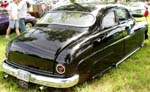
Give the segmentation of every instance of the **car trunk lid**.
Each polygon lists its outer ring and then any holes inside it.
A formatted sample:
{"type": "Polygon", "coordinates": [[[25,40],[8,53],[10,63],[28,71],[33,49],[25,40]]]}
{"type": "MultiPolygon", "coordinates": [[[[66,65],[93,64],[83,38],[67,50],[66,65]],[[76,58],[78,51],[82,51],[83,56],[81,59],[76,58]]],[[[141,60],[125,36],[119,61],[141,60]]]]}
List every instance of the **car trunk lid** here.
{"type": "MultiPolygon", "coordinates": [[[[55,61],[55,55],[57,51],[64,43],[67,40],[72,37],[76,34],[76,31],[69,30],[65,31],[61,31],[52,29],[49,29],[49,31],[47,31],[39,29],[34,29],[29,32],[25,33],[18,37],[13,41],[12,41],[10,49],[8,56],[8,61],[24,67],[26,68],[30,68],[35,69],[39,71],[40,70],[47,71],[51,73],[54,73],[55,61]]],[[[64,63],[64,61],[59,61],[60,63],[64,63]]]]}

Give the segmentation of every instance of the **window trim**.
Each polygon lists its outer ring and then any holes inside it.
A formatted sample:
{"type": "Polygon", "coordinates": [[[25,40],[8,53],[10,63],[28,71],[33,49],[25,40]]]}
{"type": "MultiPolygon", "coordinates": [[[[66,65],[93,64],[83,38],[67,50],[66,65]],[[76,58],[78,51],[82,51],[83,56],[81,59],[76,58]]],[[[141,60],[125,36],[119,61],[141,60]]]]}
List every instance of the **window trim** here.
{"type": "Polygon", "coordinates": [[[117,26],[118,25],[117,16],[116,18],[115,10],[114,9],[110,9],[108,10],[104,13],[102,19],[101,17],[100,26],[102,30],[105,29],[112,28],[110,27],[117,26]],[[110,12],[113,12],[114,14],[116,24],[112,26],[108,27],[106,27],[106,28],[102,26],[103,21],[104,17],[110,12]]]}
{"type": "Polygon", "coordinates": [[[116,19],[119,25],[120,24],[121,24],[125,22],[126,21],[133,19],[133,18],[127,9],[119,7],[118,6],[115,10],[116,19]],[[127,18],[124,20],[120,21],[116,12],[118,9],[122,9],[121,10],[126,12],[128,14],[128,18],[127,18]]]}

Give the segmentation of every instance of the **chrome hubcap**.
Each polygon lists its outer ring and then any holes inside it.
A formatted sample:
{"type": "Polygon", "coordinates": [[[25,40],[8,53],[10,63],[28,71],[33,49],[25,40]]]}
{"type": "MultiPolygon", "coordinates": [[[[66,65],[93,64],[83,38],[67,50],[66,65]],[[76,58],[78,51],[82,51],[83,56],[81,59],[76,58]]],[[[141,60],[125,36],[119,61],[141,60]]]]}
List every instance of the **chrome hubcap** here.
{"type": "Polygon", "coordinates": [[[27,23],[26,26],[26,30],[29,31],[31,29],[32,25],[32,23],[27,23]]]}

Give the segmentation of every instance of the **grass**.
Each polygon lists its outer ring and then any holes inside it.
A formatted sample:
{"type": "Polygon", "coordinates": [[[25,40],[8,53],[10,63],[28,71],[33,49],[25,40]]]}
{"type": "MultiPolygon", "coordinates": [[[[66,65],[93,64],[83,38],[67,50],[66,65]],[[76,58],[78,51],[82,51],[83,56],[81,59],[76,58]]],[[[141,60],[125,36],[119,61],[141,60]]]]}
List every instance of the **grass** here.
{"type": "MultiPolygon", "coordinates": [[[[71,88],[65,89],[59,89],[49,88],[43,91],[44,92],[149,92],[150,90],[150,84],[149,86],[150,80],[150,40],[146,40],[145,43],[144,47],[137,52],[129,58],[126,60],[116,68],[111,69],[108,73],[106,73],[101,77],[97,79],[87,82],[84,83],[71,88]]],[[[1,66],[0,68],[0,92],[40,92],[37,85],[31,85],[29,89],[23,89],[18,86],[18,80],[13,77],[9,77],[11,78],[4,80],[3,78],[3,74],[1,66]]],[[[2,62],[2,61],[5,57],[5,48],[8,43],[10,40],[5,39],[3,34],[0,37],[0,66],[2,62]]],[[[12,40],[15,36],[15,34],[12,34],[11,36],[12,40]]],[[[146,20],[143,18],[139,18],[136,20],[146,20]]],[[[150,21],[150,18],[149,19],[150,21]]]]}

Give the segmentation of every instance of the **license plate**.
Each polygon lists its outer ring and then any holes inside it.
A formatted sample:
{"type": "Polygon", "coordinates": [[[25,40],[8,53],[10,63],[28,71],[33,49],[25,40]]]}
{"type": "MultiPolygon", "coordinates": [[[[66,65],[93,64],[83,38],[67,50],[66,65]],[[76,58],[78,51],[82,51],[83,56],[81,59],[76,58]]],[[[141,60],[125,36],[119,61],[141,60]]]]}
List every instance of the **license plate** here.
{"type": "MultiPolygon", "coordinates": [[[[19,85],[20,87],[28,89],[29,87],[29,86],[28,82],[27,82],[20,80],[19,81],[19,85]]],[[[21,92],[22,92],[22,91],[21,90],[21,92]]]]}
{"type": "Polygon", "coordinates": [[[17,78],[26,82],[29,82],[30,74],[31,73],[23,70],[18,69],[18,74],[17,78]]]}
{"type": "Polygon", "coordinates": [[[141,11],[139,10],[137,10],[136,13],[141,13],[141,11]]]}

